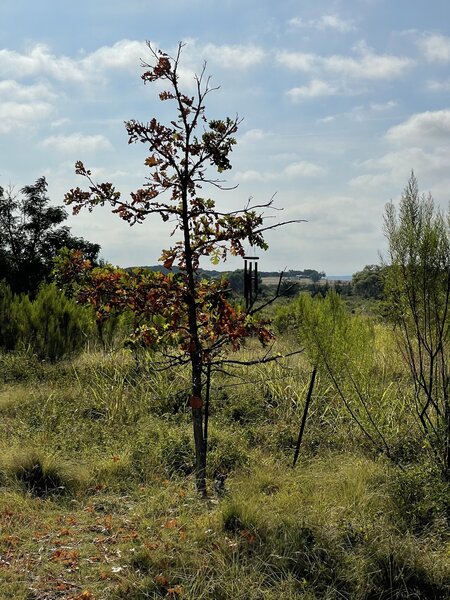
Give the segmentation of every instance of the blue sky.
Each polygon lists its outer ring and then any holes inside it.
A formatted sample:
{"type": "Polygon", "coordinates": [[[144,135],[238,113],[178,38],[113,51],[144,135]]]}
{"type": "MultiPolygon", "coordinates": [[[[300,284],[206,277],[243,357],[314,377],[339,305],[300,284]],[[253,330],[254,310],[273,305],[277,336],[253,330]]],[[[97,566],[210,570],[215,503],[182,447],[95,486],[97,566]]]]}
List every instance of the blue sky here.
{"type": "MultiPolygon", "coordinates": [[[[53,203],[61,204],[65,191],[84,182],[74,174],[74,161],[81,159],[99,181],[110,180],[125,194],[143,184],[145,147],[128,146],[123,120],[170,117],[167,104],[160,104],[155,89],[140,82],[140,59],[149,58],[145,40],[171,54],[180,40],[186,42],[182,60],[184,86],[190,91],[194,74],[207,59],[207,71],[221,90],[209,96],[208,115],[213,118],[238,115],[243,118],[227,181],[238,189],[228,192],[210,191],[221,207],[239,208],[251,197],[259,204],[276,195],[276,205],[285,209],[273,219],[307,219],[305,223],[274,231],[267,237],[271,248],[262,256],[261,270],[316,268],[331,274],[350,274],[378,260],[385,247],[382,229],[383,205],[399,198],[413,168],[422,191],[431,191],[437,203],[446,209],[450,198],[450,5],[449,0],[277,0],[164,0],[100,0],[71,3],[52,0],[2,0],[0,4],[0,185],[22,187],[45,174],[53,203]]],[[[130,229],[106,208],[69,218],[73,233],[101,244],[104,257],[119,266],[156,263],[162,248],[170,246],[169,231],[157,218],[130,229]]],[[[240,266],[240,260],[227,265],[230,269],[240,266]]]]}

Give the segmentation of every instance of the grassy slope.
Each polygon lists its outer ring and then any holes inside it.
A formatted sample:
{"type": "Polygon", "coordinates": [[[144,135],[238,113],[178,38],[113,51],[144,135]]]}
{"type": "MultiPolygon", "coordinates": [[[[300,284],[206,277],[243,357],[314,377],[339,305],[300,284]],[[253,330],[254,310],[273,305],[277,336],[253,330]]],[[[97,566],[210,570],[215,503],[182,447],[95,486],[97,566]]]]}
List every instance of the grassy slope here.
{"type": "Polygon", "coordinates": [[[419,455],[416,433],[401,400],[408,387],[385,331],[380,330],[378,378],[386,394],[372,398],[386,435],[402,466],[402,470],[374,451],[344,409],[336,393],[325,379],[318,380],[300,461],[294,470],[290,465],[311,367],[301,355],[287,365],[273,364],[236,373],[239,377],[214,380],[208,477],[227,473],[227,494],[204,501],[197,498],[191,473],[192,450],[190,416],[185,406],[188,372],[157,372],[150,361],[137,370],[127,353],[104,355],[86,353],[73,362],[50,366],[19,355],[0,356],[3,380],[0,395],[0,598],[38,600],[62,598],[76,600],[171,598],[218,600],[353,598],[357,599],[446,598],[450,592],[446,489],[419,455]]]}

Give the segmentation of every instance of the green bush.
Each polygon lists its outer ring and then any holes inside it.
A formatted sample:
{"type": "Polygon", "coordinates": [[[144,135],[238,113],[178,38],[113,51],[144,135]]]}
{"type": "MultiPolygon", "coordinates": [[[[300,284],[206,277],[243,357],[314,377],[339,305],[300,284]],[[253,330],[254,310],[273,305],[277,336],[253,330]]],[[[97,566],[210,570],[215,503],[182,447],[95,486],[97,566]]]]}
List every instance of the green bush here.
{"type": "Polygon", "coordinates": [[[370,445],[396,462],[396,458],[390,449],[388,442],[388,433],[394,429],[392,420],[397,424],[402,423],[403,414],[401,405],[394,407],[388,405],[392,393],[387,360],[382,366],[383,377],[379,377],[380,366],[377,361],[376,342],[376,330],[374,320],[362,315],[351,315],[338,295],[332,291],[323,298],[312,298],[306,294],[302,294],[291,303],[281,309],[276,316],[275,323],[280,332],[296,330],[299,341],[303,345],[312,365],[317,365],[320,377],[332,388],[341,408],[359,429],[370,445]]]}
{"type": "Polygon", "coordinates": [[[32,302],[27,295],[13,296],[8,286],[3,283],[0,287],[0,331],[2,335],[0,343],[4,350],[29,350],[41,360],[49,360],[53,362],[77,352],[83,348],[92,332],[92,319],[88,310],[79,306],[72,300],[67,298],[54,284],[42,285],[36,297],[32,302]]]}

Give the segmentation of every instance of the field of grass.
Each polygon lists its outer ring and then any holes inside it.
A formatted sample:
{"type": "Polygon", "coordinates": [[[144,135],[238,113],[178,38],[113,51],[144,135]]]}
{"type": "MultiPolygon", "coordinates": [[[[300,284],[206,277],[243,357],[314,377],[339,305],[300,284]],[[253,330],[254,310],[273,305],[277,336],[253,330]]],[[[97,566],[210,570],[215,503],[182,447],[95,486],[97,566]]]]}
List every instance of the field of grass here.
{"type": "MultiPolygon", "coordinates": [[[[404,398],[413,391],[388,329],[377,328],[377,359],[372,371],[377,383],[367,391],[371,409],[390,448],[391,459],[374,447],[354,421],[329,379],[319,373],[299,460],[293,469],[292,460],[312,367],[302,353],[282,362],[235,370],[232,377],[217,373],[213,378],[208,461],[209,499],[198,498],[192,471],[193,454],[190,415],[186,402],[189,389],[189,371],[157,372],[153,356],[137,364],[126,350],[107,353],[86,352],[73,360],[51,365],[25,353],[0,354],[0,598],[23,600],[132,600],[170,598],[191,600],[442,599],[450,597],[449,489],[436,474],[404,398]],[[216,494],[213,483],[218,474],[226,475],[225,489],[216,494]]],[[[283,353],[294,347],[294,341],[281,337],[276,349],[283,353]]],[[[256,352],[251,343],[241,353],[248,358],[256,352]]]]}

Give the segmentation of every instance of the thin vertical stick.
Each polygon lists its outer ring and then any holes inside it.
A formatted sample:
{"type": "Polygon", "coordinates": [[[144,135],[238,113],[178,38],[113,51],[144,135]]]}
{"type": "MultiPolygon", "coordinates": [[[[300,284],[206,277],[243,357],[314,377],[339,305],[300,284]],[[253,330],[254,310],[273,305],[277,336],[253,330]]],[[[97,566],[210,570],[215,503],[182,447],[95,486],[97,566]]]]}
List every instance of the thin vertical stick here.
{"type": "Polygon", "coordinates": [[[249,261],[249,271],[248,282],[249,284],[248,289],[249,301],[249,305],[250,307],[253,303],[253,284],[252,286],[253,280],[253,276],[252,261],[249,261]]]}
{"type": "Polygon", "coordinates": [[[246,308],[247,310],[249,306],[248,293],[248,269],[247,260],[244,260],[244,296],[246,304],[246,308]]]}
{"type": "Polygon", "coordinates": [[[211,371],[211,364],[209,361],[207,365],[206,384],[205,400],[204,409],[204,449],[205,459],[207,454],[208,432],[209,411],[210,393],[211,371]]]}
{"type": "Polygon", "coordinates": [[[308,412],[313,390],[317,371],[317,366],[314,366],[312,373],[307,396],[306,398],[304,410],[296,447],[293,462],[293,467],[295,466],[298,459],[301,444],[306,423],[307,417],[308,412]]]}

